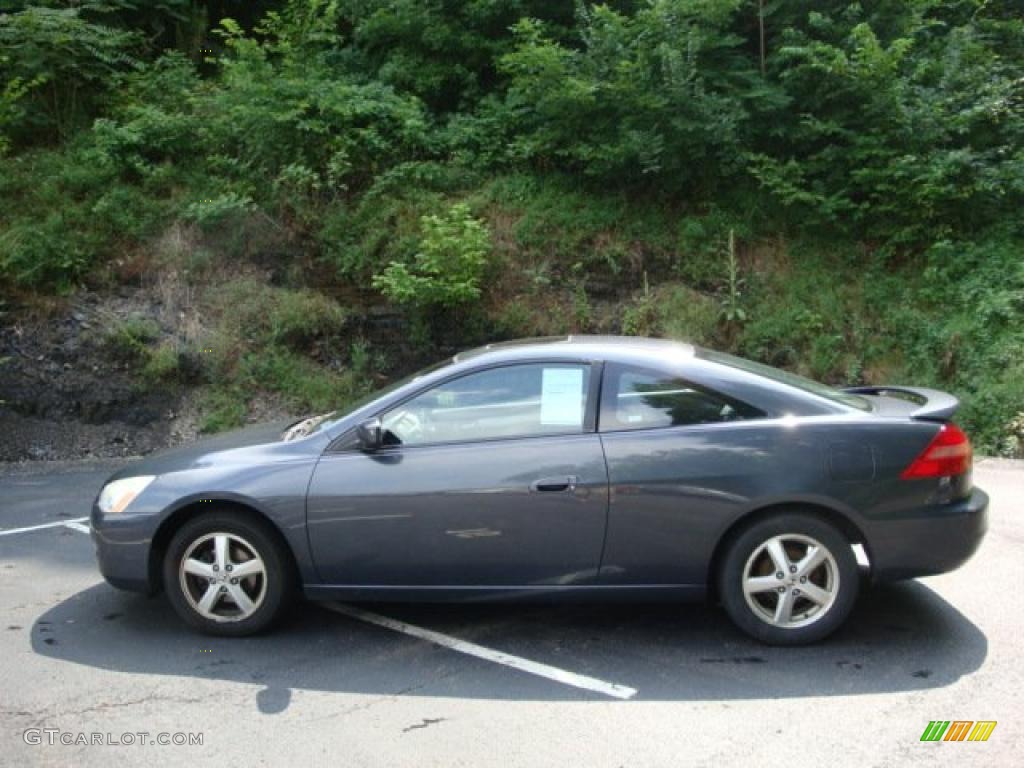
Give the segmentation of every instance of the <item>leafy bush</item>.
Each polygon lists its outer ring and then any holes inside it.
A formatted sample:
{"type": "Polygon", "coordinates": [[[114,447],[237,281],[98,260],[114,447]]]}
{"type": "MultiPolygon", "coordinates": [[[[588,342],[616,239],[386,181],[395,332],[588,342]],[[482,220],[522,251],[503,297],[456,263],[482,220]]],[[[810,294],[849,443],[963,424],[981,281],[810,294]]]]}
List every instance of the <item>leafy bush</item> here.
{"type": "Polygon", "coordinates": [[[496,3],[467,3],[460,0],[431,0],[427,2],[396,2],[392,0],[347,0],[340,4],[342,17],[353,31],[351,53],[361,69],[377,72],[380,79],[399,90],[413,93],[440,113],[464,109],[484,96],[496,80],[496,60],[513,45],[508,29],[522,17],[542,19],[550,27],[565,34],[572,21],[573,5],[542,0],[518,0],[496,3]]]}
{"type": "Polygon", "coordinates": [[[1016,458],[1024,458],[1024,410],[1014,416],[1007,425],[1006,433],[999,448],[1001,453],[1008,456],[1016,458]]]}
{"type": "Polygon", "coordinates": [[[83,12],[102,10],[102,3],[87,0],[80,8],[54,8],[30,6],[13,13],[0,13],[0,79],[6,83],[5,94],[9,100],[30,102],[16,113],[7,112],[8,136],[21,141],[38,140],[37,133],[65,140],[98,108],[120,74],[129,70],[137,63],[136,54],[141,45],[141,35],[91,20],[83,12]]]}
{"type": "Polygon", "coordinates": [[[239,195],[233,192],[225,192],[214,197],[191,202],[186,205],[183,214],[185,219],[193,221],[202,226],[207,226],[236,218],[252,211],[254,207],[253,201],[247,196],[239,195]]]}
{"type": "Polygon", "coordinates": [[[329,63],[330,56],[317,50],[331,39],[330,27],[334,4],[311,3],[308,18],[297,18],[299,4],[289,6],[296,12],[289,16],[269,15],[261,28],[263,42],[246,35],[237,24],[224,19],[221,32],[229,53],[220,58],[222,88],[212,90],[202,106],[208,112],[211,140],[222,154],[245,160],[237,170],[255,179],[276,178],[289,169],[304,168],[306,177],[315,179],[324,197],[331,198],[368,185],[375,174],[426,148],[427,121],[420,101],[377,82],[363,82],[347,76],[329,63]],[[318,37],[316,46],[306,45],[311,34],[318,37]]]}
{"type": "MultiPolygon", "coordinates": [[[[46,81],[42,75],[37,75],[27,81],[21,77],[14,76],[6,82],[0,92],[0,157],[9,151],[11,144],[11,140],[7,134],[12,128],[16,128],[26,117],[27,111],[22,101],[26,94],[46,81]]],[[[0,65],[5,64],[9,57],[0,53],[0,65]]]]}
{"type": "Polygon", "coordinates": [[[643,6],[630,15],[605,6],[581,7],[578,21],[581,49],[551,39],[538,21],[522,20],[514,27],[518,46],[500,60],[501,71],[511,80],[504,108],[517,129],[510,155],[535,163],[567,166],[590,176],[621,184],[655,178],[677,191],[715,179],[706,172],[730,172],[745,118],[739,85],[752,79],[752,63],[738,51],[743,40],[729,31],[740,2],[693,3],[661,0],[643,6]]]}
{"type": "Polygon", "coordinates": [[[466,303],[480,297],[480,283],[491,246],[488,230],[482,222],[474,218],[466,204],[455,204],[444,216],[432,215],[424,216],[421,220],[423,235],[411,265],[400,262],[393,262],[373,280],[373,285],[394,301],[420,307],[434,306],[451,307],[466,303]]]}
{"type": "Polygon", "coordinates": [[[91,264],[89,252],[73,239],[64,239],[65,221],[59,214],[49,213],[35,226],[24,224],[13,225],[0,234],[0,273],[21,283],[32,285],[54,286],[59,292],[69,292],[73,280],[84,273],[91,264]]]}
{"type": "Polygon", "coordinates": [[[465,174],[430,161],[418,161],[401,164],[378,175],[369,189],[353,204],[337,201],[325,208],[318,234],[325,260],[334,266],[341,276],[352,279],[367,279],[392,261],[400,260],[416,250],[421,233],[421,217],[445,205],[446,196],[459,188],[464,181],[465,174]]]}
{"type": "Polygon", "coordinates": [[[748,155],[754,175],[784,203],[820,222],[854,233],[885,239],[895,246],[921,246],[937,238],[984,228],[1020,206],[1024,177],[1021,77],[1024,72],[1024,24],[1001,13],[1001,3],[966,3],[975,9],[969,16],[958,13],[957,3],[902,3],[885,19],[872,19],[860,5],[812,13],[806,21],[783,31],[773,67],[785,88],[800,105],[798,122],[779,114],[787,128],[776,132],[783,144],[748,155]]]}

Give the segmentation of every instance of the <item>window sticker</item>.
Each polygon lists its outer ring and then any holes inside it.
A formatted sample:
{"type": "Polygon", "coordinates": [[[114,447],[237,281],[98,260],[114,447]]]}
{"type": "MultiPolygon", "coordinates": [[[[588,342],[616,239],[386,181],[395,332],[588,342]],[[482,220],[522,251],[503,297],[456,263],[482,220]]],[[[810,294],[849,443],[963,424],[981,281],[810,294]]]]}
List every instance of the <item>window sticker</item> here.
{"type": "Polygon", "coordinates": [[[583,421],[583,368],[544,368],[542,376],[541,411],[540,419],[542,425],[558,425],[582,427],[583,421]]]}

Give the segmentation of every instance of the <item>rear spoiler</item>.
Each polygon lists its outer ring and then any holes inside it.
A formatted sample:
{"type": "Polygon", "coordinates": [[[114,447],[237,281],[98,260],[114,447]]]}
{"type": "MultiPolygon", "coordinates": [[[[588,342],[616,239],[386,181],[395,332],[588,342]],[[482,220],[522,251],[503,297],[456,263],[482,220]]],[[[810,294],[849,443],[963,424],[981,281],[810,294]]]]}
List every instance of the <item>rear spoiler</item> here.
{"type": "Polygon", "coordinates": [[[959,399],[947,393],[932,389],[918,387],[896,386],[856,386],[842,389],[846,393],[885,396],[891,394],[920,403],[921,407],[911,413],[909,417],[920,420],[945,421],[950,420],[959,407],[959,399]]]}

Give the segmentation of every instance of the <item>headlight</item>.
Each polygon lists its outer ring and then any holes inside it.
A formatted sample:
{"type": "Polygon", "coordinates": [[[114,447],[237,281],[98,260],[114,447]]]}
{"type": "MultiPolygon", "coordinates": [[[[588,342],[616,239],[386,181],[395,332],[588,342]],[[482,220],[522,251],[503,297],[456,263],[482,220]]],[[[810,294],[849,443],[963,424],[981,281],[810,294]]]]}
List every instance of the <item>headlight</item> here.
{"type": "Polygon", "coordinates": [[[154,480],[156,476],[135,476],[114,481],[106,485],[101,491],[98,502],[99,509],[106,514],[118,513],[123,512],[138,495],[154,480]]]}

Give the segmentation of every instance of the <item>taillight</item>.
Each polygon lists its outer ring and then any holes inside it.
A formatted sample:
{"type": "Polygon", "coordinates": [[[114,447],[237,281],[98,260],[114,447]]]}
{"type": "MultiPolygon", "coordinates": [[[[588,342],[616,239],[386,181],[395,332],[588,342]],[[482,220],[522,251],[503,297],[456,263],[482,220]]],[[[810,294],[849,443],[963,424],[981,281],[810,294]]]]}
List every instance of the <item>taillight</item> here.
{"type": "Polygon", "coordinates": [[[948,423],[942,425],[939,431],[927,447],[901,474],[902,479],[943,477],[960,475],[970,471],[972,462],[972,449],[967,435],[954,424],[948,423]]]}

